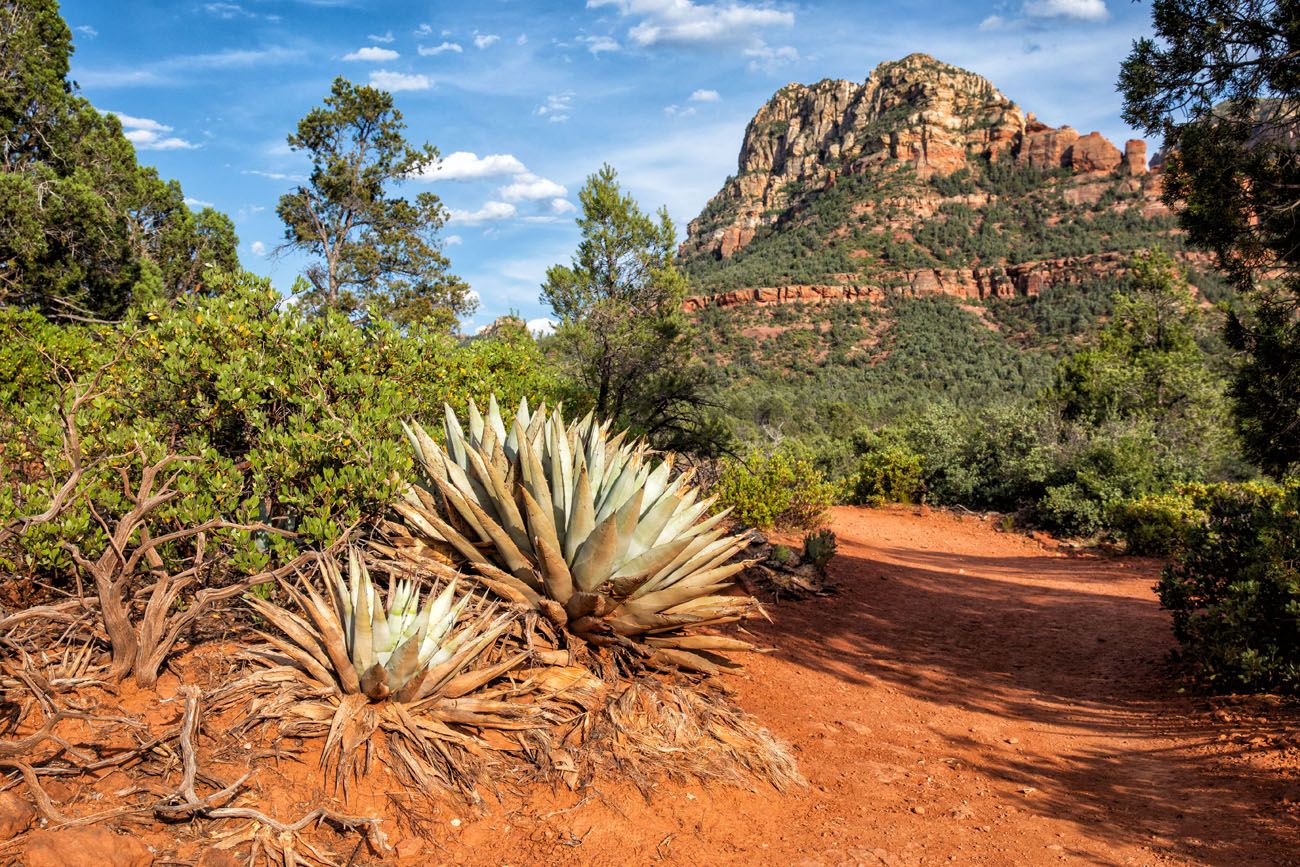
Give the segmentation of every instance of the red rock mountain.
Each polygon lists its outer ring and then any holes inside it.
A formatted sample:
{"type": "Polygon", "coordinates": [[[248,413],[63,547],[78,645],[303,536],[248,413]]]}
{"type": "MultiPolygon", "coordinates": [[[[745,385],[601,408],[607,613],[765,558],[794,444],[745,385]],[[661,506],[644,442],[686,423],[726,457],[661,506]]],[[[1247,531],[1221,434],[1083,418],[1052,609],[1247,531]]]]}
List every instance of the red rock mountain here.
{"type": "Polygon", "coordinates": [[[852,250],[857,239],[885,235],[894,249],[921,236],[925,224],[945,221],[960,211],[972,231],[981,231],[990,219],[1004,232],[1012,231],[1001,213],[1017,193],[989,184],[942,184],[936,179],[982,177],[1001,170],[1003,180],[1016,171],[1043,182],[1024,194],[1047,202],[1039,218],[1049,225],[1082,219],[1069,210],[1132,211],[1153,221],[1152,230],[1169,234],[1168,212],[1160,201],[1159,173],[1148,173],[1145,142],[1131,139],[1122,150],[1095,131],[1082,135],[1070,126],[1049,127],[1021,109],[984,78],[918,53],[897,61],[880,64],[861,84],[840,80],[787,85],[756,113],[745,133],[736,172],[691,224],[680,254],[703,294],[719,303],[836,297],[870,297],[890,287],[973,296],[1034,294],[1043,282],[1074,278],[1074,271],[1112,272],[1127,260],[1122,246],[1061,244],[1057,254],[1026,261],[1015,248],[1007,255],[969,255],[957,261],[944,250],[920,249],[918,256],[882,255],[868,243],[852,250]],[[817,275],[806,266],[788,268],[791,280],[757,281],[731,266],[756,240],[812,223],[806,216],[828,192],[850,179],[874,174],[898,177],[887,190],[856,201],[839,225],[817,224],[828,244],[847,245],[855,269],[817,275]],[[816,281],[796,280],[795,271],[816,281]],[[722,299],[724,288],[737,297],[722,299]]]}

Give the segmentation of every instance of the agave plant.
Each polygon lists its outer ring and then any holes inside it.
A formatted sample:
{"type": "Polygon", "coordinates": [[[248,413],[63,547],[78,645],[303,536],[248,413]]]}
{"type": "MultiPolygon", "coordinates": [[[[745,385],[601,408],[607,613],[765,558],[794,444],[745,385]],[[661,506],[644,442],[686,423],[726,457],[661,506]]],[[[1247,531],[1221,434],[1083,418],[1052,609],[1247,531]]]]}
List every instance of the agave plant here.
{"type": "Polygon", "coordinates": [[[470,403],[467,434],[449,406],[445,408],[446,447],[439,446],[417,422],[405,427],[425,479],[409,489],[397,509],[411,529],[433,543],[451,546],[501,595],[536,606],[552,621],[592,644],[627,648],[655,661],[708,672],[716,670],[716,651],[754,649],[748,642],[722,636],[691,633],[690,628],[736,621],[757,604],[751,598],[720,594],[745,563],[731,561],[748,543],[742,536],[727,534],[722,524],[726,514],[708,515],[714,500],[701,498],[688,473],[672,476],[672,458],[655,461],[644,443],[631,441],[591,418],[566,426],[559,412],[533,411],[522,401],[508,430],[493,396],[486,417],[470,403]]]}
{"type": "Polygon", "coordinates": [[[307,615],[308,620],[268,601],[252,597],[248,601],[263,617],[282,631],[287,638],[263,632],[258,634],[321,684],[333,687],[340,695],[362,694],[374,701],[390,698],[402,703],[417,702],[446,689],[458,677],[462,679],[451,692],[459,695],[495,676],[490,669],[465,675],[465,671],[509,626],[510,616],[489,611],[469,623],[458,624],[470,596],[466,594],[456,601],[456,583],[454,579],[437,595],[431,592],[422,608],[419,591],[412,580],[390,579],[386,609],[362,559],[353,550],[349,557],[347,582],[333,558],[322,558],[319,565],[327,587],[324,595],[310,582],[304,582],[301,590],[286,585],[287,592],[307,615]]]}
{"type": "Polygon", "coordinates": [[[391,579],[384,601],[359,553],[349,555],[347,580],[332,557],[319,560],[323,587],[304,579],[299,587],[283,585],[301,614],[263,599],[249,598],[247,602],[277,630],[260,632],[273,652],[254,654],[264,667],[219,691],[215,704],[244,710],[252,723],[276,719],[284,732],[298,737],[329,734],[321,762],[336,767],[336,779],[346,784],[366,767],[370,736],[379,728],[387,732],[389,757],[408,782],[425,790],[433,786],[471,788],[473,777],[467,757],[491,749],[519,749],[508,734],[543,727],[547,701],[560,700],[577,673],[555,668],[520,668],[529,653],[508,645],[503,635],[516,618],[492,603],[469,616],[470,594],[458,596],[454,579],[438,593],[429,592],[424,605],[414,581],[391,579]]]}

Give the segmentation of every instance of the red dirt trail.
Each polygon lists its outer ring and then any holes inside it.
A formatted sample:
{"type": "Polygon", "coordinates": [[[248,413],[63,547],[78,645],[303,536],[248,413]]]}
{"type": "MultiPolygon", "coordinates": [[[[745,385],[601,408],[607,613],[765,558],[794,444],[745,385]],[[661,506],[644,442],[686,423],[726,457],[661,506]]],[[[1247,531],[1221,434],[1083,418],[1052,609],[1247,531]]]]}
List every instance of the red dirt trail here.
{"type": "Polygon", "coordinates": [[[998,532],[976,518],[914,511],[839,508],[832,523],[841,545],[829,571],[841,590],[837,596],[772,606],[774,623],[755,630],[775,651],[751,660],[734,683],[739,703],[794,749],[808,788],[792,792],[662,784],[645,800],[631,788],[605,786],[583,799],[571,793],[496,807],[487,815],[447,827],[427,853],[452,864],[634,864],[910,865],[915,864],[1300,864],[1300,787],[1292,710],[1288,735],[1273,742],[1257,733],[1278,723],[1277,716],[1182,697],[1165,661],[1171,646],[1168,621],[1151,592],[1160,565],[1152,561],[1064,553],[1022,536],[998,532]]]}
{"type": "MultiPolygon", "coordinates": [[[[1183,696],[1166,660],[1172,645],[1167,617],[1151,591],[1160,567],[1155,561],[1079,554],[996,529],[976,518],[904,508],[880,510],[838,508],[831,521],[841,546],[829,569],[838,595],[770,605],[773,623],[751,628],[772,653],[750,657],[743,674],[727,676],[739,704],[792,749],[808,786],[790,791],[662,782],[643,794],[628,782],[605,779],[580,792],[531,785],[478,809],[391,800],[382,777],[372,778],[378,802],[338,805],[357,815],[381,815],[395,853],[382,859],[356,850],[348,864],[581,865],[844,865],[1200,865],[1300,865],[1300,711],[1276,699],[1196,699],[1183,696]]],[[[247,796],[273,816],[296,817],[331,799],[315,761],[261,766],[247,796]]],[[[118,830],[149,842],[163,864],[188,864],[219,830],[184,824],[165,826],[143,821],[118,830]]],[[[58,801],[75,800],[75,815],[100,810],[137,784],[114,771],[91,788],[46,781],[58,801]]],[[[180,703],[161,701],[179,682],[170,672],[154,692],[122,687],[121,707],[148,710],[151,727],[176,724],[180,703]]],[[[248,749],[213,720],[207,725],[203,765],[229,777],[238,772],[220,764],[248,749]]],[[[218,652],[193,656],[187,678],[201,682],[228,678],[233,662],[218,652]]],[[[199,863],[209,867],[242,862],[210,850],[199,863]]],[[[332,839],[333,851],[353,849],[355,834],[332,839]]],[[[0,845],[0,864],[10,864],[15,851],[0,845]]]]}

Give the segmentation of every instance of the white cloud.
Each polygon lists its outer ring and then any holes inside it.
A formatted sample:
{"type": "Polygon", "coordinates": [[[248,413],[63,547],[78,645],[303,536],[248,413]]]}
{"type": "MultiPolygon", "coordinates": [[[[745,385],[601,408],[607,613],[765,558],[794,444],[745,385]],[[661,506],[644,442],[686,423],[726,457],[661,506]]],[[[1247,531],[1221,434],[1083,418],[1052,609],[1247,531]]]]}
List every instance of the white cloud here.
{"type": "Polygon", "coordinates": [[[567,188],[549,179],[525,172],[516,177],[513,182],[503,187],[498,191],[498,195],[507,201],[536,201],[546,199],[560,199],[567,194],[567,188]]]}
{"type": "Polygon", "coordinates": [[[420,56],[434,56],[446,52],[462,53],[463,49],[462,46],[453,42],[444,41],[440,44],[432,47],[428,47],[421,45],[417,49],[420,56]]]}
{"type": "Polygon", "coordinates": [[[307,180],[306,176],[281,172],[257,170],[243,170],[240,174],[256,176],[278,181],[284,181],[303,182],[307,180]]]}
{"type": "Polygon", "coordinates": [[[1023,7],[1024,14],[1034,18],[1066,18],[1087,21],[1102,21],[1108,18],[1109,14],[1104,0],[1028,0],[1023,7]]]}
{"type": "Polygon", "coordinates": [[[696,114],[696,107],[689,107],[683,110],[677,103],[664,107],[664,114],[669,117],[678,117],[680,118],[689,117],[696,114]]]}
{"type": "Polygon", "coordinates": [[[528,44],[528,38],[527,34],[522,33],[517,36],[515,41],[517,45],[522,46],[528,44]]]}
{"type": "Polygon", "coordinates": [[[660,44],[699,45],[730,43],[748,44],[756,40],[758,31],[772,27],[791,27],[795,20],[794,13],[761,5],[730,0],[724,3],[698,3],[691,0],[587,0],[588,8],[612,6],[623,16],[639,18],[638,22],[628,31],[628,37],[640,46],[652,46],[660,44]]]}
{"type": "Polygon", "coordinates": [[[186,196],[183,201],[188,207],[195,208],[210,208],[215,206],[212,202],[186,196]]]}
{"type": "Polygon", "coordinates": [[[456,234],[452,234],[445,237],[443,240],[444,246],[455,246],[463,244],[463,237],[456,234]]]}
{"type": "Polygon", "coordinates": [[[367,38],[371,41],[376,43],[387,44],[394,42],[394,33],[390,30],[382,35],[369,34],[367,38]]]}
{"type": "Polygon", "coordinates": [[[479,49],[484,49],[499,41],[499,35],[493,34],[478,34],[476,33],[473,38],[474,45],[479,49]]]}
{"type": "Polygon", "coordinates": [[[187,73],[238,68],[263,68],[273,65],[289,63],[302,59],[306,53],[303,49],[275,46],[261,49],[232,49],[202,54],[175,56],[144,65],[139,64],[106,69],[81,69],[76,76],[82,86],[100,88],[117,87],[171,85],[182,83],[187,73]]]}
{"type": "Polygon", "coordinates": [[[771,71],[788,64],[795,62],[799,59],[799,52],[792,46],[771,47],[760,40],[757,44],[743,51],[744,55],[751,58],[748,67],[751,72],[764,71],[771,71]]]}
{"type": "Polygon", "coordinates": [[[579,36],[576,40],[587,45],[588,50],[592,55],[597,56],[603,52],[615,52],[621,49],[619,42],[613,38],[608,36],[579,36]]]}
{"type": "Polygon", "coordinates": [[[267,248],[264,242],[260,241],[255,241],[250,245],[250,249],[253,254],[260,257],[264,257],[267,253],[267,248]]]}
{"type": "Polygon", "coordinates": [[[229,2],[210,2],[203,5],[204,11],[211,15],[228,20],[239,18],[257,18],[256,14],[245,9],[237,3],[229,2]]]}
{"type": "Polygon", "coordinates": [[[167,135],[173,128],[152,119],[136,117],[112,111],[106,112],[115,115],[122,124],[124,135],[138,150],[173,150],[194,149],[200,146],[181,138],[167,135]]]}
{"type": "Polygon", "coordinates": [[[93,26],[87,25],[81,25],[73,28],[74,31],[83,35],[90,39],[97,37],[99,35],[97,30],[93,26]]]}
{"type": "Polygon", "coordinates": [[[172,127],[160,123],[151,119],[137,117],[110,110],[105,113],[115,115],[125,129],[136,129],[158,133],[171,131],[172,127]]]}
{"type": "Polygon", "coordinates": [[[717,102],[721,101],[720,93],[716,90],[710,89],[697,89],[690,95],[689,100],[693,102],[717,102]]]}
{"type": "Polygon", "coordinates": [[[1006,23],[1005,19],[1001,16],[996,14],[992,14],[985,18],[980,24],[978,29],[982,31],[989,31],[1001,29],[1006,23]]]}
{"type": "Polygon", "coordinates": [[[496,201],[487,201],[483,206],[474,211],[455,209],[450,209],[448,222],[466,225],[474,225],[508,219],[517,215],[517,208],[512,204],[496,201]]]}
{"type": "Polygon", "coordinates": [[[529,332],[539,337],[549,335],[555,332],[556,323],[548,318],[537,318],[526,321],[526,326],[529,332]]]}
{"type": "Polygon", "coordinates": [[[566,122],[570,117],[571,103],[574,95],[572,91],[567,91],[547,96],[545,103],[535,108],[535,115],[547,117],[550,122],[566,122]]]}
{"type": "Polygon", "coordinates": [[[426,180],[448,180],[461,181],[504,176],[525,174],[527,170],[522,162],[511,154],[490,154],[481,158],[471,152],[458,151],[440,159],[436,165],[424,172],[422,178],[426,180]]]}
{"type": "Polygon", "coordinates": [[[376,46],[366,46],[342,56],[344,61],[384,62],[397,59],[400,55],[397,51],[376,46]]]}
{"type": "Polygon", "coordinates": [[[393,92],[429,89],[433,85],[428,77],[422,74],[409,74],[384,70],[378,70],[370,73],[370,85],[385,91],[393,92]]]}
{"type": "MultiPolygon", "coordinates": [[[[518,215],[515,203],[527,202],[536,203],[539,211],[548,220],[574,210],[574,206],[565,199],[567,188],[557,182],[530,172],[518,158],[510,154],[491,154],[480,157],[476,153],[460,151],[449,154],[420,176],[422,180],[478,181],[498,177],[509,177],[510,181],[497,189],[495,198],[476,211],[451,209],[451,221],[467,224],[473,224],[511,219],[518,215]]],[[[522,218],[530,221],[540,219],[535,215],[522,218]]]]}
{"type": "Polygon", "coordinates": [[[427,37],[432,36],[434,32],[432,26],[427,23],[421,23],[415,31],[413,31],[414,35],[421,37],[427,37]]]}

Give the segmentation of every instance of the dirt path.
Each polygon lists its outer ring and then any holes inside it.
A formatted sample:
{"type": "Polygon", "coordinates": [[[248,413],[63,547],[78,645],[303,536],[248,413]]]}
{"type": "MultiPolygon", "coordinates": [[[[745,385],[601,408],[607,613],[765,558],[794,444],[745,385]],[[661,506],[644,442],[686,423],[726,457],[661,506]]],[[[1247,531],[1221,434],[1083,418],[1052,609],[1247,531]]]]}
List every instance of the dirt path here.
{"type": "Polygon", "coordinates": [[[752,661],[735,686],[740,703],[795,749],[809,788],[789,793],[662,785],[647,801],[633,791],[610,786],[582,801],[566,792],[452,824],[437,854],[453,863],[890,865],[931,864],[1300,864],[1300,782],[1295,754],[1270,747],[1246,713],[1217,710],[1179,695],[1163,666],[1170,644],[1168,625],[1151,592],[1158,566],[1150,562],[1064,554],[1017,535],[998,533],[974,518],[843,508],[834,515],[841,550],[830,571],[842,589],[838,596],[776,607],[774,624],[757,630],[776,650],[752,661]]]}

